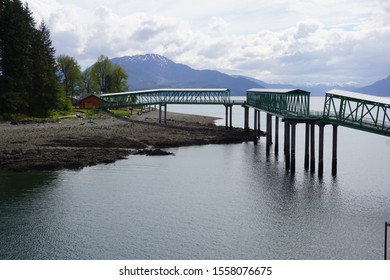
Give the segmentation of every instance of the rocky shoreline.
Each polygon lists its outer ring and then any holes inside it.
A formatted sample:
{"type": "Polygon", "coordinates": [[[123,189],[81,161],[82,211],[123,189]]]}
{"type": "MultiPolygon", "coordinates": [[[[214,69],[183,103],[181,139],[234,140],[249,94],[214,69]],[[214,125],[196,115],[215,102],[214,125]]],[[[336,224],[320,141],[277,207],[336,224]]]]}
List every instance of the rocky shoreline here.
{"type": "Polygon", "coordinates": [[[223,127],[214,125],[215,118],[209,117],[181,114],[168,112],[166,125],[158,123],[158,111],[152,111],[141,115],[135,115],[130,118],[117,118],[110,116],[98,119],[75,118],[52,122],[0,123],[0,171],[17,171],[76,169],[103,163],[111,163],[135,154],[140,154],[153,156],[170,154],[163,150],[165,148],[195,145],[240,143],[253,140],[253,133],[247,134],[240,127],[227,130],[223,127]]]}

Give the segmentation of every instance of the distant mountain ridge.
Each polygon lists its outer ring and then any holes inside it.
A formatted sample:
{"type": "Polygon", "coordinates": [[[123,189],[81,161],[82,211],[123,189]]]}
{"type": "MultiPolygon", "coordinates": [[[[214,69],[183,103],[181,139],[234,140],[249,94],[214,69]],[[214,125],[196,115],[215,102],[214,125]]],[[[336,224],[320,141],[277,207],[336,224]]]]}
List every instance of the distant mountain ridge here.
{"type": "Polygon", "coordinates": [[[360,92],[368,94],[376,95],[381,96],[389,96],[390,98],[390,76],[389,76],[386,78],[381,80],[374,83],[370,85],[359,89],[361,91],[360,92]]]}
{"type": "Polygon", "coordinates": [[[147,54],[145,55],[139,55],[120,57],[111,59],[112,63],[123,67],[129,75],[128,82],[131,90],[137,90],[161,88],[228,88],[233,96],[241,96],[246,94],[246,90],[252,88],[299,88],[310,92],[314,95],[323,95],[327,91],[334,88],[381,96],[390,96],[390,76],[369,86],[360,88],[348,86],[326,85],[309,85],[271,84],[263,81],[248,77],[240,76],[233,76],[213,70],[197,70],[183,64],[176,63],[166,57],[156,54],[147,54]]]}
{"type": "Polygon", "coordinates": [[[146,55],[139,55],[116,58],[111,59],[112,63],[123,67],[127,72],[129,76],[128,82],[132,90],[150,89],[159,88],[226,88],[230,89],[232,95],[245,95],[247,89],[257,87],[262,87],[257,83],[242,77],[235,77],[213,70],[196,70],[186,65],[176,63],[165,57],[155,54],[148,54],[146,55]]]}

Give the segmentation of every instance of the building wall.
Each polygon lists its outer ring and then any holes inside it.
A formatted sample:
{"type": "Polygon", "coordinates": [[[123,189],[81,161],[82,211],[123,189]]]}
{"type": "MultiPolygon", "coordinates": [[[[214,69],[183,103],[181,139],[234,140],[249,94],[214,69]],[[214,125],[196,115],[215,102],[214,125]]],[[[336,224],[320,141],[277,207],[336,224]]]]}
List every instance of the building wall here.
{"type": "Polygon", "coordinates": [[[95,109],[99,107],[102,103],[103,101],[99,98],[95,96],[89,96],[79,102],[79,108],[86,109],[95,109]]]}

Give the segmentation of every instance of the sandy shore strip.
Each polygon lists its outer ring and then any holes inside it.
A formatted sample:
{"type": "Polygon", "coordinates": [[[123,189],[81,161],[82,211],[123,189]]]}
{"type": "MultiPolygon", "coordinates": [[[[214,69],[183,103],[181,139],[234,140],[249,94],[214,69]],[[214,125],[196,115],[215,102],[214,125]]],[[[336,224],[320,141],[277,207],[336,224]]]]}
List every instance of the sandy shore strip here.
{"type": "Polygon", "coordinates": [[[8,122],[0,123],[0,170],[5,171],[51,170],[72,169],[78,169],[88,166],[104,163],[111,163],[119,159],[123,159],[132,154],[164,155],[164,148],[194,145],[239,143],[246,141],[253,141],[253,133],[246,134],[242,128],[235,128],[228,130],[221,126],[216,126],[214,122],[216,118],[167,112],[167,125],[158,123],[159,111],[152,111],[141,115],[134,115],[130,118],[116,118],[108,115],[100,119],[91,119],[81,118],[65,119],[58,122],[49,122],[20,124],[12,124],[8,122]]]}

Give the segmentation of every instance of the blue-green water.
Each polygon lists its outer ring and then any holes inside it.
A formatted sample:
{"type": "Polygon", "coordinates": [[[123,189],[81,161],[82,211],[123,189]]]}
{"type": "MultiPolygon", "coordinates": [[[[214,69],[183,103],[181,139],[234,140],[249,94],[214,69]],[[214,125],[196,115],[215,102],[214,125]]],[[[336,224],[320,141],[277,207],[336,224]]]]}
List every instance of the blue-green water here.
{"type": "MultiPolygon", "coordinates": [[[[298,126],[297,171],[294,176],[284,170],[284,156],[275,157],[272,152],[270,157],[266,157],[264,139],[256,146],[251,143],[228,145],[214,145],[187,147],[170,149],[176,156],[162,157],[133,156],[112,164],[91,167],[78,171],[44,172],[0,175],[0,259],[383,259],[384,221],[390,221],[390,142],[388,138],[339,127],[339,161],[338,176],[334,178],[330,175],[331,128],[326,128],[324,176],[322,180],[303,170],[303,127],[298,126]]],[[[197,113],[224,115],[223,105],[216,114],[213,107],[185,107],[188,112],[197,113]]],[[[234,107],[235,125],[240,125],[243,113],[234,107]]],[[[181,111],[182,107],[178,106],[170,109],[181,111]]]]}

